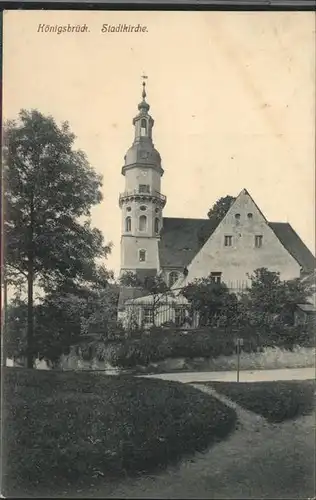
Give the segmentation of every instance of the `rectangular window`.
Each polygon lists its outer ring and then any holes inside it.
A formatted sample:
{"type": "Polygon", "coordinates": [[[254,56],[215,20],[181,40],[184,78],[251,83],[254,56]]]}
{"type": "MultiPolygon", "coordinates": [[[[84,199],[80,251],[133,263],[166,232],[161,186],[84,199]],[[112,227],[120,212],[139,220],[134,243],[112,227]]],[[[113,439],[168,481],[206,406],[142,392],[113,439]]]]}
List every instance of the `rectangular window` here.
{"type": "Polygon", "coordinates": [[[143,184],[140,184],[139,187],[139,193],[150,193],[150,186],[146,184],[147,185],[143,184]]]}
{"type": "Polygon", "coordinates": [[[211,281],[215,283],[221,283],[221,277],[222,273],[220,272],[211,272],[211,281]]]}
{"type": "Polygon", "coordinates": [[[263,240],[263,236],[261,235],[256,235],[255,238],[255,247],[257,248],[261,248],[262,246],[263,240]]]}
{"type": "Polygon", "coordinates": [[[146,251],[144,250],[139,250],[139,261],[141,262],[145,262],[146,260],[146,251]]]}
{"type": "Polygon", "coordinates": [[[228,235],[229,236],[225,236],[224,241],[224,245],[227,246],[232,246],[232,236],[228,235]]]}
{"type": "Polygon", "coordinates": [[[145,307],[143,311],[143,323],[148,325],[153,323],[153,312],[152,308],[146,307],[145,307]]]}
{"type": "Polygon", "coordinates": [[[181,326],[184,324],[186,315],[185,314],[185,308],[183,307],[176,307],[175,310],[175,325],[177,326],[181,326]]]}

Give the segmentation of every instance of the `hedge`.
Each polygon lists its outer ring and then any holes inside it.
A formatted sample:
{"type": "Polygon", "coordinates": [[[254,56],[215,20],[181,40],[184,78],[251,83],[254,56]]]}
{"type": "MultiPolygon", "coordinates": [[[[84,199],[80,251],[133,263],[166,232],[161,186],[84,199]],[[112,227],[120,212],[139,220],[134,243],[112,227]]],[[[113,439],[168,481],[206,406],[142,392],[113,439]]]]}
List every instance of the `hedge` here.
{"type": "Polygon", "coordinates": [[[169,358],[181,358],[190,359],[203,357],[208,358],[216,358],[220,356],[230,356],[236,352],[235,337],[243,337],[243,352],[250,352],[262,351],[267,347],[284,347],[291,350],[299,336],[306,341],[307,335],[304,336],[302,328],[294,327],[278,328],[262,331],[248,327],[238,331],[228,330],[221,328],[207,328],[183,331],[178,329],[166,328],[155,328],[148,332],[143,332],[143,335],[136,338],[130,337],[115,345],[111,352],[109,361],[114,366],[125,368],[132,368],[138,365],[145,366],[152,362],[156,362],[169,358]]]}

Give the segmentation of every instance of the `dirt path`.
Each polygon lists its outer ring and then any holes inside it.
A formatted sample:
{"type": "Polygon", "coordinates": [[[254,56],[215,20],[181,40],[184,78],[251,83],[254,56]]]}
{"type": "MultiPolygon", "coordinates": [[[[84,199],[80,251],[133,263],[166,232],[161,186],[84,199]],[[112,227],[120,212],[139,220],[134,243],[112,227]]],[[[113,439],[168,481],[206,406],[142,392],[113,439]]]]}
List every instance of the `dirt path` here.
{"type": "MultiPolygon", "coordinates": [[[[276,381],[279,380],[306,380],[315,378],[315,367],[310,367],[308,368],[283,369],[269,370],[244,370],[240,371],[240,382],[276,381]]],[[[225,371],[221,372],[185,372],[169,373],[150,375],[142,375],[142,376],[186,383],[213,381],[236,381],[236,371],[225,371]]]]}
{"type": "MultiPolygon", "coordinates": [[[[195,498],[222,499],[285,498],[306,499],[314,496],[314,428],[315,416],[310,416],[276,425],[268,424],[263,418],[243,409],[223,396],[216,395],[220,399],[236,409],[239,419],[237,430],[225,440],[212,446],[206,453],[196,454],[193,459],[185,460],[177,467],[171,467],[165,472],[158,475],[147,475],[137,479],[128,479],[110,491],[106,488],[95,490],[92,496],[107,498],[195,498]]],[[[199,389],[214,395],[214,390],[205,386],[198,386],[199,389]]]]}

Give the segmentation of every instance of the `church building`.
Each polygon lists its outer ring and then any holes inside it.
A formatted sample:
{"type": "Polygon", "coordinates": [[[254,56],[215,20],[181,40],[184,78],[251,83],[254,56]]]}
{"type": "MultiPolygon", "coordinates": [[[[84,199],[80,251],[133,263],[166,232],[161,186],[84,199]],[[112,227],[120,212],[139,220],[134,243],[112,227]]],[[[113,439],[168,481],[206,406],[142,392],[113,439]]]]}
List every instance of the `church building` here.
{"type": "MultiPolygon", "coordinates": [[[[315,258],[288,222],[269,222],[246,189],[241,191],[222,220],[216,221],[209,219],[171,218],[162,216],[167,200],[162,191],[162,179],[164,172],[160,155],[153,143],[153,133],[154,121],[149,112],[150,107],[146,100],[146,86],[143,82],[142,102],[138,106],[138,113],[133,120],[134,130],[134,142],[125,155],[122,174],[125,178],[125,191],[119,195],[119,204],[122,216],[121,239],[121,262],[120,273],[133,272],[141,280],[148,276],[160,275],[171,289],[175,290],[176,299],[165,298],[161,301],[175,303],[175,312],[167,305],[172,316],[166,320],[175,320],[177,306],[185,304],[185,299],[178,290],[198,278],[213,276],[215,282],[224,282],[231,291],[237,292],[246,288],[249,283],[248,275],[258,268],[265,267],[272,271],[278,271],[282,280],[307,276],[315,270],[315,258]]],[[[121,287],[118,318],[123,319],[131,305],[140,304],[137,322],[151,324],[150,304],[152,297],[144,295],[140,290],[130,287],[121,287]]]]}

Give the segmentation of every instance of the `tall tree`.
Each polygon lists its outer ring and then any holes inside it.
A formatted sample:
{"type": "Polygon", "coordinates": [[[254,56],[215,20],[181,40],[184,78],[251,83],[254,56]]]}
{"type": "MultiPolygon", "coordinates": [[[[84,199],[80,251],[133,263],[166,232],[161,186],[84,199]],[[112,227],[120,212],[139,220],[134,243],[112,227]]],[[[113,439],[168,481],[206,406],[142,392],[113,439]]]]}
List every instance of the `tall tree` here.
{"type": "Polygon", "coordinates": [[[207,214],[210,219],[213,219],[219,222],[225,216],[232,204],[235,200],[236,198],[230,195],[226,195],[225,197],[221,197],[210,209],[207,214]]]}
{"type": "MultiPolygon", "coordinates": [[[[4,130],[4,184],[5,206],[4,220],[5,252],[5,264],[16,274],[10,273],[13,283],[22,276],[27,282],[27,367],[33,367],[34,353],[33,339],[34,335],[34,284],[42,287],[45,291],[57,288],[65,281],[77,283],[84,281],[93,282],[99,277],[99,271],[96,258],[106,257],[110,250],[109,246],[105,245],[100,231],[90,226],[90,209],[101,201],[101,178],[89,164],[84,153],[74,149],[75,136],[70,130],[68,123],[62,123],[60,128],[51,116],[45,116],[37,110],[21,110],[18,120],[6,122],[4,130]]],[[[107,273],[103,268],[102,277],[107,273]]]]}

